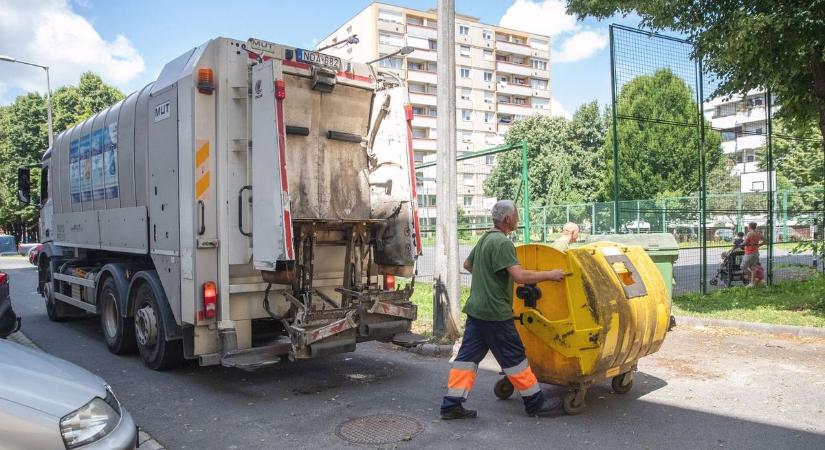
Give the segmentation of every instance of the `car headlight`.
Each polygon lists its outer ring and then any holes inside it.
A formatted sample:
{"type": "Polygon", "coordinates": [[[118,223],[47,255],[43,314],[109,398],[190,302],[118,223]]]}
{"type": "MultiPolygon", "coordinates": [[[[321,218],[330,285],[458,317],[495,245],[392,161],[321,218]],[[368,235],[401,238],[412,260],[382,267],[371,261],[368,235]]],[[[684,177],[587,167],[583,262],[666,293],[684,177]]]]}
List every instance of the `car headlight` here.
{"type": "Polygon", "coordinates": [[[120,407],[107,385],[107,399],[96,397],[82,407],[62,418],[60,422],[61,434],[68,450],[99,440],[116,428],[120,419],[120,407]]]}

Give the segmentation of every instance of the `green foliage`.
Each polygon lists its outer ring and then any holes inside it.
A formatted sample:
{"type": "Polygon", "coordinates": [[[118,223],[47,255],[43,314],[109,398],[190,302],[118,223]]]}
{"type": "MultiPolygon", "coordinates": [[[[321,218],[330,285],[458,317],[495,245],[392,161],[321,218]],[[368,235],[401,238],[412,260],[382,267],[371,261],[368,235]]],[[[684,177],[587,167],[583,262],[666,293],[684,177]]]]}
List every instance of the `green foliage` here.
{"type": "MultiPolygon", "coordinates": [[[[617,98],[617,112],[623,117],[635,117],[643,120],[623,118],[617,121],[619,164],[619,195],[622,200],[656,198],[662,196],[681,196],[698,191],[700,177],[699,128],[697,122],[698,108],[691,91],[683,80],[668,70],[662,69],[649,76],[639,76],[624,85],[617,98]]],[[[601,189],[601,200],[613,199],[613,145],[611,132],[607,138],[604,153],[606,168],[601,189]]],[[[707,134],[705,140],[705,152],[706,166],[710,172],[723,163],[720,137],[716,134],[707,134]]]]}
{"type": "MultiPolygon", "coordinates": [[[[24,227],[35,228],[39,210],[34,206],[23,206],[18,202],[16,194],[16,167],[38,163],[48,146],[47,108],[45,97],[33,92],[17,98],[14,103],[0,108],[0,227],[20,238],[24,227]]],[[[123,98],[123,94],[115,88],[105,84],[98,75],[88,72],[81,76],[78,86],[65,86],[54,91],[52,100],[54,133],[55,137],[62,131],[78,123],[123,98]]],[[[35,170],[31,172],[33,191],[39,184],[39,171],[35,170]]]]}
{"type": "MultiPolygon", "coordinates": [[[[531,204],[540,205],[590,201],[595,197],[597,180],[603,171],[603,164],[599,149],[603,146],[606,128],[597,103],[593,101],[579,108],[571,121],[558,117],[535,115],[514,123],[508,131],[505,140],[508,145],[523,141],[528,142],[528,177],[530,185],[531,204]]],[[[485,195],[500,198],[518,199],[521,195],[521,153],[517,149],[497,155],[497,165],[484,183],[485,195]]]]}
{"type": "Polygon", "coordinates": [[[717,1],[674,0],[567,0],[567,11],[578,15],[579,19],[589,16],[602,19],[618,13],[625,15],[634,12],[640,16],[642,25],[653,30],[671,29],[684,34],[694,46],[694,55],[702,59],[705,69],[716,76],[720,84],[714,95],[735,94],[767,86],[782,100],[782,108],[778,114],[787,119],[792,126],[805,126],[819,116],[820,133],[825,136],[825,12],[825,0],[814,0],[795,2],[768,0],[717,1]]]}

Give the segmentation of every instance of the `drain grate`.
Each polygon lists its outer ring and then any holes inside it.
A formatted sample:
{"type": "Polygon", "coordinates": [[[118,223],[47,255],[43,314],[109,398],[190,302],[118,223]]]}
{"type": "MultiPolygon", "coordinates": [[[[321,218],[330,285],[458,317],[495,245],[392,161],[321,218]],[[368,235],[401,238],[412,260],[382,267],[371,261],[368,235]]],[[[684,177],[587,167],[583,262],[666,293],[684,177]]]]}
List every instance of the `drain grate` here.
{"type": "Polygon", "coordinates": [[[379,414],[354,418],[339,425],[336,432],[339,437],[351,443],[360,444],[388,444],[408,440],[421,431],[423,427],[415,419],[406,416],[389,414],[379,414]]]}

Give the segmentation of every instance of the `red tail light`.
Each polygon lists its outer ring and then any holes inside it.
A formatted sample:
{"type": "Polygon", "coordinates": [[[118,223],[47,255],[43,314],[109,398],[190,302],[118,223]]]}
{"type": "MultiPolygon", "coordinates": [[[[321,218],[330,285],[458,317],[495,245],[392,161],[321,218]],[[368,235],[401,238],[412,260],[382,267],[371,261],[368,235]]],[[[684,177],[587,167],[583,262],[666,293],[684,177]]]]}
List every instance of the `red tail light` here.
{"type": "Polygon", "coordinates": [[[216,284],[210,281],[203,284],[203,293],[204,313],[205,319],[214,318],[216,315],[217,291],[216,284]]]}
{"type": "Polygon", "coordinates": [[[3,285],[7,283],[8,281],[8,276],[6,273],[2,272],[0,272],[0,285],[3,285]]]}
{"type": "Polygon", "coordinates": [[[384,286],[385,290],[395,290],[395,276],[393,275],[388,274],[384,276],[384,286]]]}
{"type": "Polygon", "coordinates": [[[275,81],[276,93],[276,98],[279,99],[284,99],[285,97],[285,84],[283,80],[277,80],[275,81]]]}

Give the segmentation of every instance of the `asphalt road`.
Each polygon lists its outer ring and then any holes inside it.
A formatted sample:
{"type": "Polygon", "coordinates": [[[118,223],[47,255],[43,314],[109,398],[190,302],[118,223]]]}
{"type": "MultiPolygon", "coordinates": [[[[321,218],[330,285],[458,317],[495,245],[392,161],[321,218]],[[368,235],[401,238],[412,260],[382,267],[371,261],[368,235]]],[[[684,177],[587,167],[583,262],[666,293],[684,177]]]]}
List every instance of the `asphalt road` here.
{"type": "MultiPolygon", "coordinates": [[[[660,448],[677,449],[740,448],[744,449],[825,448],[825,341],[784,338],[713,330],[679,329],[669,334],[660,352],[641,360],[633,389],[626,395],[613,394],[608,386],[595,386],[587,395],[588,410],[580,416],[545,419],[526,418],[519,400],[497,401],[491,391],[499,369],[491,359],[483,361],[476,388],[466,406],[479,409],[479,419],[454,422],[438,421],[437,414],[449,367],[447,360],[414,355],[385,344],[362,344],[356,352],[315,360],[281,364],[255,373],[217,367],[189,366],[170,372],[155,372],[143,367],[138,355],[114,356],[107,351],[96,319],[57,323],[48,322],[41,298],[34,291],[35,271],[20,258],[0,258],[0,268],[11,275],[13,307],[23,316],[23,331],[44,350],[78,364],[104,377],[141,426],[170,449],[343,448],[371,448],[348,443],[335,434],[340,423],[352,418],[376,414],[399,414],[417,420],[423,431],[400,443],[382,446],[404,448],[660,448]]],[[[545,394],[560,395],[564,389],[545,385],[545,394]]]]}
{"type": "MultiPolygon", "coordinates": [[[[700,291],[701,281],[701,249],[679,249],[678,258],[674,265],[674,294],[681,294],[700,291]]],[[[776,249],[774,253],[775,275],[776,280],[793,277],[797,269],[786,267],[790,264],[795,264],[812,267],[813,257],[811,253],[795,255],[783,249],[776,249]]],[[[434,272],[435,250],[434,246],[423,246],[421,255],[418,260],[418,272],[421,279],[429,280],[434,272]]],[[[720,247],[718,248],[709,248],[707,252],[707,280],[713,279],[716,274],[719,266],[721,253],[729,248],[720,247]]],[[[459,258],[462,263],[469,256],[472,246],[468,245],[459,245],[459,258]]],[[[462,284],[469,286],[471,277],[468,273],[462,273],[462,284]]],[[[765,255],[763,251],[761,263],[765,264],[765,255]]]]}

